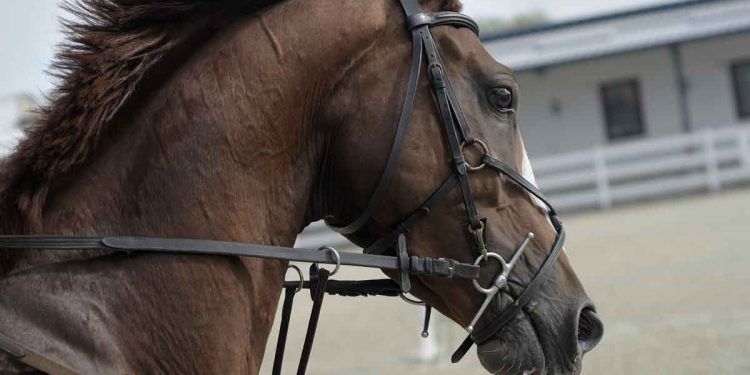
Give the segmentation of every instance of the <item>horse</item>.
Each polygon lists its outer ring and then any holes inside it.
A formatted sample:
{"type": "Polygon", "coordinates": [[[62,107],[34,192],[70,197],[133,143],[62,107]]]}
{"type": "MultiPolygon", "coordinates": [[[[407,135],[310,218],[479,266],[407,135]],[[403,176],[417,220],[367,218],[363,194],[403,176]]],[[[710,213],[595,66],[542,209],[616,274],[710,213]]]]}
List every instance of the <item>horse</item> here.
{"type": "MultiPolygon", "coordinates": [[[[288,1],[198,0],[82,0],[67,7],[78,19],[66,23],[68,37],[52,67],[59,81],[37,123],[0,167],[0,234],[9,235],[113,236],[127,234],[235,241],[288,247],[309,223],[323,219],[335,226],[345,225],[364,211],[388,159],[409,77],[412,40],[404,27],[404,13],[397,1],[292,0],[288,1]]],[[[258,373],[278,302],[287,262],[213,255],[194,256],[85,250],[61,252],[40,250],[0,250],[0,333],[82,373],[258,373]]],[[[491,373],[580,373],[583,355],[601,340],[603,326],[564,252],[529,305],[477,349],[481,364],[491,373]]],[[[487,53],[472,29],[445,25],[432,31],[468,125],[487,150],[533,183],[533,174],[523,143],[515,109],[519,106],[519,87],[511,71],[487,53]]],[[[362,229],[345,235],[358,246],[369,247],[407,216],[439,186],[453,169],[429,81],[423,78],[416,84],[414,108],[392,179],[382,194],[382,201],[362,229]]],[[[539,199],[490,168],[473,172],[470,186],[488,248],[508,259],[524,237],[528,246],[512,271],[527,284],[555,242],[556,230],[539,199]]],[[[460,190],[451,190],[409,234],[409,255],[475,262],[467,237],[467,217],[460,190]]],[[[411,278],[412,293],[462,326],[469,326],[484,298],[470,282],[424,276],[411,278]]],[[[421,0],[425,12],[460,11],[457,0],[421,0]]],[[[5,373],[25,373],[33,370],[0,351],[0,370],[5,373]]],[[[478,165],[482,156],[480,147],[466,147],[466,165],[478,165]]],[[[488,306],[495,313],[514,301],[507,292],[488,306]]],[[[481,269],[485,283],[500,266],[490,265],[481,269]]],[[[488,313],[476,322],[479,327],[492,324],[488,313]]]]}

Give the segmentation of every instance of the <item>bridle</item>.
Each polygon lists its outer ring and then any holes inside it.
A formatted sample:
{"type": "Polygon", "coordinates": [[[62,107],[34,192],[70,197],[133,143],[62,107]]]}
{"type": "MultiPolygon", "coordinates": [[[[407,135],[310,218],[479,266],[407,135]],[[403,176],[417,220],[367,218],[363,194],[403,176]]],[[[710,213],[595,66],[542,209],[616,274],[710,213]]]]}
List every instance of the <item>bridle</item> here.
{"type": "MultiPolygon", "coordinates": [[[[489,147],[482,141],[473,136],[451,85],[430,28],[445,25],[467,28],[479,35],[479,27],[470,17],[454,12],[424,13],[417,0],[399,0],[406,15],[406,26],[411,33],[413,46],[411,71],[406,94],[394,141],[381,176],[364,210],[350,224],[343,226],[328,225],[332,229],[343,234],[354,234],[362,229],[378,208],[393,175],[410,119],[414,109],[415,95],[425,58],[433,94],[447,141],[453,168],[453,172],[418,209],[399,224],[389,233],[364,250],[365,254],[383,254],[395,247],[399,256],[406,253],[404,237],[429,213],[431,209],[458,184],[469,224],[467,228],[476,266],[492,258],[501,264],[501,271],[490,288],[483,288],[473,279],[475,287],[487,297],[466,330],[470,334],[451,358],[454,363],[459,361],[473,344],[486,342],[512,320],[529,302],[549,276],[551,269],[563,248],[565,233],[553,207],[536,187],[504,162],[490,155],[489,147]],[[508,290],[508,283],[523,284],[510,278],[510,273],[534,235],[530,232],[508,262],[500,255],[488,251],[485,234],[485,219],[478,214],[469,179],[470,174],[486,168],[492,169],[506,176],[520,187],[547,205],[549,218],[557,234],[553,247],[532,279],[511,305],[502,311],[490,324],[476,332],[475,325],[485,312],[493,298],[501,291],[508,290]],[[481,165],[471,166],[463,155],[465,147],[478,147],[483,153],[481,165]]],[[[402,290],[407,291],[411,287],[408,278],[401,276],[400,283],[402,290]]]]}
{"type": "MultiPolygon", "coordinates": [[[[416,0],[399,0],[406,15],[406,25],[411,34],[413,43],[411,72],[395,138],[380,178],[365,208],[355,220],[344,226],[329,225],[334,231],[350,235],[361,231],[379,207],[394,173],[408,125],[410,121],[422,68],[425,64],[449,148],[453,172],[419,207],[387,234],[365,249],[364,254],[342,253],[328,247],[317,250],[202,240],[134,237],[0,236],[0,249],[38,249],[61,251],[86,250],[105,250],[132,253],[162,253],[234,256],[329,264],[376,268],[398,272],[398,286],[389,281],[359,282],[327,282],[331,272],[314,267],[315,281],[284,285],[288,292],[284,304],[282,331],[277,348],[277,363],[273,373],[279,373],[293,295],[303,287],[313,290],[315,304],[298,373],[304,373],[312,344],[323,295],[347,289],[349,294],[407,294],[411,289],[410,276],[429,276],[472,280],[477,290],[485,295],[485,300],[466,329],[469,335],[452,356],[452,362],[459,362],[474,343],[482,344],[497,334],[523,310],[546,281],[563,247],[565,233],[553,207],[536,187],[504,162],[492,156],[488,145],[473,136],[450,83],[430,28],[444,25],[468,28],[478,35],[478,26],[471,18],[456,12],[424,13],[416,0]],[[469,180],[470,174],[483,169],[491,169],[507,177],[518,186],[547,205],[549,219],[557,233],[553,246],[529,283],[525,285],[510,275],[533,236],[530,232],[507,262],[500,254],[488,251],[485,233],[485,220],[478,213],[469,180]],[[476,260],[472,265],[442,258],[438,259],[408,256],[405,238],[456,185],[460,190],[466,213],[471,249],[476,260]],[[514,302],[498,313],[489,324],[477,330],[475,326],[499,292],[506,292],[514,298],[514,302]],[[501,269],[488,289],[479,285],[480,266],[492,259],[500,263],[501,269]],[[480,165],[470,166],[463,154],[466,147],[478,147],[483,153],[480,165]],[[524,289],[518,295],[514,295],[508,284],[514,284],[524,289]]],[[[69,367],[0,334],[0,351],[29,366],[51,374],[76,374],[69,367]]]]}

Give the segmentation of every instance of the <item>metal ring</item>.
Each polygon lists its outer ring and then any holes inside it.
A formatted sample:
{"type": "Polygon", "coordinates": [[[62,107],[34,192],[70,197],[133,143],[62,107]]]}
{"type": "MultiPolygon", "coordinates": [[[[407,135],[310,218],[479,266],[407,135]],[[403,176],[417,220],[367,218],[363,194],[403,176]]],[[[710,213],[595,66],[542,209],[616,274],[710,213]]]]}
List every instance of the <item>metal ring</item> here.
{"type": "MultiPolygon", "coordinates": [[[[477,139],[470,145],[474,145],[478,144],[483,152],[483,156],[489,154],[489,149],[487,145],[482,140],[477,139]]],[[[482,162],[479,166],[471,166],[467,161],[466,163],[469,171],[474,172],[480,171],[486,167],[486,163],[482,162]]],[[[460,146],[460,151],[463,156],[465,147],[468,145],[464,141],[460,146]]]]}
{"type": "Polygon", "coordinates": [[[334,276],[339,271],[341,264],[341,259],[340,255],[338,251],[332,247],[328,246],[324,246],[324,247],[319,248],[319,252],[324,250],[330,252],[334,258],[336,265],[334,269],[330,274],[329,276],[334,276]]]}
{"type": "Polygon", "coordinates": [[[298,293],[299,292],[303,289],[304,285],[304,277],[303,273],[300,268],[295,265],[289,265],[287,268],[287,272],[289,269],[293,269],[298,273],[299,277],[299,284],[297,288],[294,293],[298,293]]]}
{"type": "MultiPolygon", "coordinates": [[[[502,268],[504,269],[508,266],[503,257],[496,253],[492,252],[484,256],[479,257],[475,260],[474,265],[477,266],[488,258],[492,258],[498,260],[500,263],[502,268]]],[[[476,278],[472,280],[472,281],[475,288],[480,292],[484,294],[490,294],[494,293],[494,285],[489,288],[485,288],[480,285],[476,278]]]]}
{"type": "Polygon", "coordinates": [[[427,304],[423,301],[422,301],[410,298],[405,294],[405,293],[401,292],[399,294],[400,298],[409,304],[419,306],[424,306],[427,304]]]}

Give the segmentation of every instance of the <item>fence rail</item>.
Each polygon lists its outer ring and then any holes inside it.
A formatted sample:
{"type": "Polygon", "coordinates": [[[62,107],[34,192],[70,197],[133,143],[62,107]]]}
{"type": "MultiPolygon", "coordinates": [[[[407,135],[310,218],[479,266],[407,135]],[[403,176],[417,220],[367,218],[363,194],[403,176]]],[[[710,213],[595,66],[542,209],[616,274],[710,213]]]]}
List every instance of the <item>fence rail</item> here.
{"type": "Polygon", "coordinates": [[[561,210],[566,211],[611,207],[618,204],[700,191],[718,191],[727,186],[750,181],[750,125],[736,125],[730,127],[703,130],[695,133],[597,148],[581,152],[577,152],[534,160],[533,165],[539,186],[561,210]]]}
{"type": "MultiPolygon", "coordinates": [[[[652,139],[607,146],[536,159],[532,163],[537,180],[541,188],[560,211],[578,211],[590,209],[605,209],[620,204],[703,191],[718,191],[728,186],[750,182],[750,124],[745,124],[656,139],[652,139]]],[[[324,244],[345,248],[353,246],[341,236],[330,231],[320,222],[311,225],[298,240],[298,246],[314,247],[324,244]]]]}

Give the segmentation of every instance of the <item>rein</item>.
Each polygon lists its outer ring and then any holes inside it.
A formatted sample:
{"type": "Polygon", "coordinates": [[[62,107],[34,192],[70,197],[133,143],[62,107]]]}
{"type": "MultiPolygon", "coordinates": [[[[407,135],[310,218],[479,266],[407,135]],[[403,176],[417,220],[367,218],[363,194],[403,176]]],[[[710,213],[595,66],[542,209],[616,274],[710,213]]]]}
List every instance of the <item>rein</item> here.
{"type": "MultiPolygon", "coordinates": [[[[430,32],[430,27],[451,26],[468,28],[476,34],[480,32],[475,22],[463,14],[452,12],[424,13],[416,0],[400,0],[413,43],[411,72],[395,138],[381,176],[363,212],[349,224],[340,227],[327,222],[332,229],[344,234],[352,234],[361,230],[378,208],[394,173],[404,137],[414,109],[414,102],[422,68],[426,64],[434,96],[448,143],[453,172],[430,196],[422,205],[387,234],[365,249],[363,254],[341,253],[332,248],[306,249],[204,240],[140,237],[4,236],[0,236],[0,249],[13,250],[33,249],[59,251],[86,250],[101,250],[128,253],[158,253],[250,257],[312,263],[310,281],[305,282],[300,270],[300,282],[284,283],[285,296],[282,311],[282,322],[272,374],[280,374],[294,295],[304,288],[310,289],[314,304],[297,374],[305,374],[325,293],[351,296],[368,295],[400,296],[411,303],[405,296],[411,289],[410,276],[427,276],[471,280],[478,291],[485,295],[485,300],[466,330],[469,334],[451,358],[453,363],[459,362],[473,345],[487,342],[521,313],[548,279],[565,241],[565,233],[554,209],[538,189],[506,163],[492,156],[488,145],[473,136],[450,83],[436,44],[430,32]],[[530,232],[509,261],[488,249],[485,232],[486,219],[479,215],[470,186],[470,175],[487,168],[506,178],[547,205],[549,219],[557,234],[554,244],[529,283],[525,284],[510,276],[511,272],[534,235],[530,232]],[[458,186],[466,212],[471,250],[476,259],[472,265],[453,260],[409,256],[406,245],[406,237],[430,212],[437,203],[458,186]],[[388,280],[357,281],[353,282],[328,280],[342,265],[398,271],[398,283],[388,280]],[[515,298],[513,303],[493,316],[490,323],[478,330],[474,327],[501,292],[515,298]],[[502,269],[487,289],[479,284],[481,266],[491,260],[499,262],[502,269]],[[484,153],[479,166],[470,166],[463,155],[465,147],[476,147],[484,153]],[[329,264],[337,266],[333,272],[319,269],[318,264],[329,264]],[[517,296],[510,289],[510,283],[524,288],[517,296]]],[[[0,351],[33,368],[55,375],[77,374],[72,369],[0,334],[0,351]]],[[[427,306],[423,337],[426,337],[431,308],[427,306]]]]}

